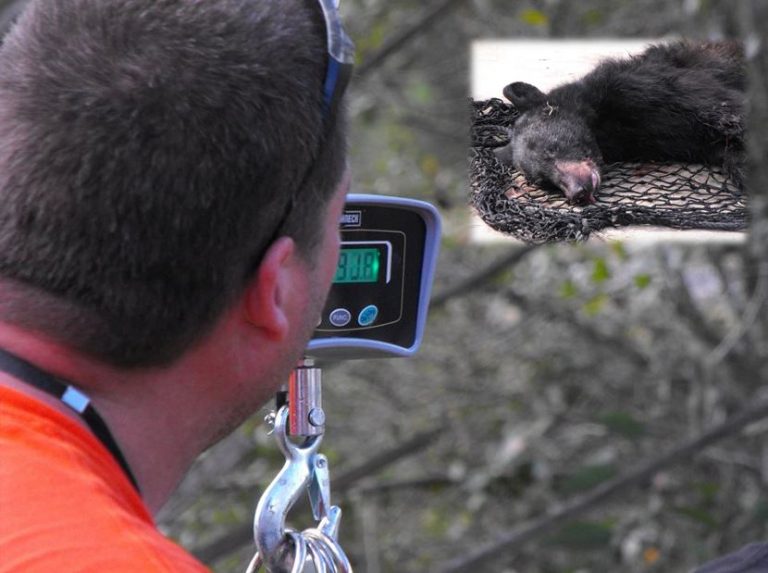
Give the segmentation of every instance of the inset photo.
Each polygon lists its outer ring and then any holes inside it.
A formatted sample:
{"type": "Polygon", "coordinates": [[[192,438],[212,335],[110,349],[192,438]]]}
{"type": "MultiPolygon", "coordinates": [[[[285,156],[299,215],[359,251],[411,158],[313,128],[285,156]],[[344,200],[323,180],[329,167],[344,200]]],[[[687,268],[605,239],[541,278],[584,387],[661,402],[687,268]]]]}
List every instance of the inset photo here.
{"type": "Polygon", "coordinates": [[[678,230],[718,231],[704,235],[717,240],[739,240],[747,226],[748,206],[743,192],[745,87],[743,46],[733,41],[672,40],[498,40],[473,42],[471,54],[473,114],[471,170],[471,203],[484,222],[495,230],[530,243],[583,240],[598,232],[604,235],[677,230],[671,236],[690,237],[678,230]]]}

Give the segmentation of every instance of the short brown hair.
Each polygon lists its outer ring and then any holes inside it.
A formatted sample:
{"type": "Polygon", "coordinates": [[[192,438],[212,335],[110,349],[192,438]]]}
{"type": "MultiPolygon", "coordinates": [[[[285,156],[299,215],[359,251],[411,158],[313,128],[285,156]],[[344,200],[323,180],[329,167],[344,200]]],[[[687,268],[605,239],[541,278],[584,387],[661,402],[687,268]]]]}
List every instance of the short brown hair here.
{"type": "Polygon", "coordinates": [[[0,277],[5,286],[0,304],[1,318],[45,333],[118,367],[136,367],[169,364],[205,333],[242,288],[254,264],[253,256],[264,251],[293,194],[299,195],[285,229],[307,254],[318,235],[322,212],[341,176],[345,158],[345,131],[341,113],[327,126],[322,118],[322,88],[327,58],[324,24],[317,3],[298,0],[218,0],[212,3],[177,0],[33,0],[0,47],[0,277]]]}

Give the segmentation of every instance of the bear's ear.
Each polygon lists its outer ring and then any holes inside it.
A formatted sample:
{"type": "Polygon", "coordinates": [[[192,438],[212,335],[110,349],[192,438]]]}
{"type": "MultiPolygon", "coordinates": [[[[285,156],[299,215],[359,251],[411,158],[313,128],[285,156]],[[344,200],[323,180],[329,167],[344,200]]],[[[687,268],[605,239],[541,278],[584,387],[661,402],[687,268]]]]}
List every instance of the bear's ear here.
{"type": "Polygon", "coordinates": [[[546,95],[533,85],[523,82],[516,82],[508,85],[503,89],[504,96],[521,112],[536,106],[543,106],[546,102],[546,95]]]}

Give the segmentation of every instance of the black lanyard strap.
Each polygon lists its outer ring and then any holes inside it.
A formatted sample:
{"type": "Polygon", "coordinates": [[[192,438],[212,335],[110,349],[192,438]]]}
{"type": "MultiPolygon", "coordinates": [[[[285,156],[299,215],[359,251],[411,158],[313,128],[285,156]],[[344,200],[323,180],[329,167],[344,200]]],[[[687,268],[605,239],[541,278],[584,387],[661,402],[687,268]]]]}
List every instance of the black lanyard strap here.
{"type": "Polygon", "coordinates": [[[95,436],[109,451],[119,464],[136,489],[140,492],[138,484],[129,466],[105,422],[92,405],[88,396],[71,385],[16,356],[0,348],[0,370],[55,397],[72,409],[81,417],[95,436]]]}

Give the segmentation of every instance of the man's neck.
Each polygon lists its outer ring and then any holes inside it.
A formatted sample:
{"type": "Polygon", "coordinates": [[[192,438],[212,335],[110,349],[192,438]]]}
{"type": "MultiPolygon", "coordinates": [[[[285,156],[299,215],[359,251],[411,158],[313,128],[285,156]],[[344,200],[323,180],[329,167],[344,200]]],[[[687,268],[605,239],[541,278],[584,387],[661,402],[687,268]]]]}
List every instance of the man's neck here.
{"type": "MultiPolygon", "coordinates": [[[[120,370],[91,359],[44,336],[4,323],[0,322],[0,347],[44,371],[64,379],[89,396],[94,407],[107,424],[138,482],[144,501],[155,514],[165,502],[189,466],[206,444],[202,444],[198,418],[199,406],[190,402],[184,387],[196,381],[186,368],[172,367],[166,369],[120,370]]],[[[77,413],[55,398],[32,386],[4,374],[0,379],[0,384],[12,387],[48,405],[67,416],[83,424],[77,413]]]]}

